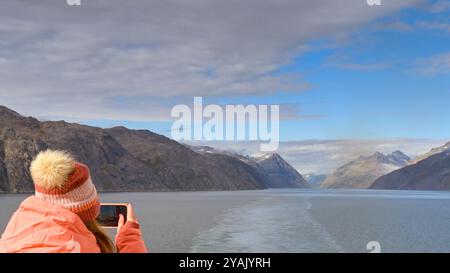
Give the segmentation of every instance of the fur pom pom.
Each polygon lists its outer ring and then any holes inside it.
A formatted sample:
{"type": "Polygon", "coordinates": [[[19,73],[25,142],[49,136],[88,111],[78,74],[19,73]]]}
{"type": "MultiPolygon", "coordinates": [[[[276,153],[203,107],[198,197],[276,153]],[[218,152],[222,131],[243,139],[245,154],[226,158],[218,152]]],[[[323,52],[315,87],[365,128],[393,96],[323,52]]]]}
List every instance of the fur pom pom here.
{"type": "Polygon", "coordinates": [[[52,189],[58,187],[62,187],[70,175],[74,172],[75,168],[75,161],[71,154],[67,152],[63,151],[55,150],[45,150],[47,151],[40,152],[32,162],[30,168],[31,175],[33,180],[35,184],[43,188],[48,189],[52,189]]]}

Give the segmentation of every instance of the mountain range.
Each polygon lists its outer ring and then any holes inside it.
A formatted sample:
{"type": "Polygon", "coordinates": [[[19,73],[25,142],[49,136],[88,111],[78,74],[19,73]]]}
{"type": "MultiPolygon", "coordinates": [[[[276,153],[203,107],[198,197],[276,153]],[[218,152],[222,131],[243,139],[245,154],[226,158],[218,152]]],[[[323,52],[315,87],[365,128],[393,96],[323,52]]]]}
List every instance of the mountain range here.
{"type": "Polygon", "coordinates": [[[244,156],[233,152],[219,150],[206,146],[189,146],[194,150],[205,155],[224,155],[235,158],[241,161],[262,173],[262,180],[265,187],[270,188],[311,188],[311,186],[301,174],[295,169],[277,153],[248,156],[244,156]]]}
{"type": "Polygon", "coordinates": [[[400,151],[396,151],[387,155],[377,152],[370,156],[361,156],[356,160],[344,165],[340,167],[323,181],[321,185],[322,188],[349,188],[366,189],[370,187],[375,180],[381,176],[407,165],[407,162],[411,159],[406,155],[400,151]]]}
{"type": "Polygon", "coordinates": [[[450,190],[450,142],[412,160],[402,152],[397,151],[387,155],[378,152],[370,156],[363,156],[338,168],[324,180],[324,176],[307,176],[308,181],[278,154],[269,154],[254,156],[244,156],[233,152],[217,150],[206,146],[193,146],[182,144],[147,130],[131,130],[124,127],[105,129],[61,121],[40,121],[32,117],[25,117],[5,107],[0,106],[0,193],[33,192],[33,186],[28,169],[31,161],[38,152],[49,148],[66,150],[74,154],[77,159],[90,167],[92,176],[99,191],[187,191],[210,190],[244,190],[274,188],[310,188],[321,182],[321,188],[358,188],[424,190],[450,190]]]}
{"type": "Polygon", "coordinates": [[[264,171],[269,179],[266,183],[266,186],[270,188],[312,188],[308,181],[289,164],[278,154],[274,152],[274,154],[262,156],[263,157],[254,157],[253,159],[264,171]]]}
{"type": "Polygon", "coordinates": [[[272,187],[309,187],[300,174],[278,155],[269,155],[268,161],[261,161],[247,157],[221,152],[207,153],[196,150],[165,137],[146,130],[131,130],[124,127],[105,129],[61,121],[40,121],[32,117],[25,117],[5,107],[0,106],[0,192],[33,192],[33,184],[28,171],[30,163],[38,152],[49,148],[69,151],[79,160],[90,167],[92,177],[99,191],[183,191],[206,190],[238,190],[261,189],[272,187]]]}
{"type": "Polygon", "coordinates": [[[409,190],[450,190],[450,143],[448,143],[443,146],[433,149],[424,155],[413,161],[408,165],[402,168],[380,177],[371,185],[370,189],[386,189],[409,190]]]}

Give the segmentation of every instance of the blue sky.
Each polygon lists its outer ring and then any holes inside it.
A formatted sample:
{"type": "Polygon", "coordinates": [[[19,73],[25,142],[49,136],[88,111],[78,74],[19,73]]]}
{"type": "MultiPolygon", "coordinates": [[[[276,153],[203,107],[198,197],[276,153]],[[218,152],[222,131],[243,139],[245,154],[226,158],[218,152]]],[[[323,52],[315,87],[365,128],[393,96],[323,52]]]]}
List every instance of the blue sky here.
{"type": "Polygon", "coordinates": [[[156,0],[128,2],[117,0],[93,0],[76,7],[67,6],[64,1],[23,1],[5,0],[0,15],[0,100],[2,104],[24,114],[47,120],[64,120],[103,127],[120,125],[137,129],[148,129],[169,136],[173,120],[169,111],[177,104],[192,104],[194,96],[203,96],[205,104],[280,104],[282,115],[280,130],[281,140],[393,138],[399,137],[444,139],[450,137],[450,127],[445,123],[450,111],[447,105],[450,100],[450,0],[384,0],[382,6],[368,6],[365,0],[265,0],[227,1],[195,0],[196,4],[178,0],[163,4],[156,0]]]}
{"type": "MultiPolygon", "coordinates": [[[[429,70],[432,60],[450,52],[450,9],[433,13],[426,9],[405,8],[391,15],[378,18],[353,31],[347,33],[344,38],[327,37],[306,41],[307,51],[294,55],[283,65],[271,72],[275,75],[286,74],[293,75],[309,85],[306,91],[302,89],[297,92],[275,92],[270,95],[204,97],[205,102],[222,104],[233,103],[254,104],[263,103],[296,105],[300,116],[314,116],[309,118],[281,120],[281,140],[361,138],[394,138],[398,137],[446,139],[450,137],[450,127],[447,122],[450,115],[450,64],[444,62],[429,70]],[[432,24],[439,24],[441,28],[434,28],[432,24]]],[[[133,128],[146,128],[169,136],[170,121],[162,122],[101,121],[96,120],[87,123],[105,127],[121,124],[133,128]]]]}

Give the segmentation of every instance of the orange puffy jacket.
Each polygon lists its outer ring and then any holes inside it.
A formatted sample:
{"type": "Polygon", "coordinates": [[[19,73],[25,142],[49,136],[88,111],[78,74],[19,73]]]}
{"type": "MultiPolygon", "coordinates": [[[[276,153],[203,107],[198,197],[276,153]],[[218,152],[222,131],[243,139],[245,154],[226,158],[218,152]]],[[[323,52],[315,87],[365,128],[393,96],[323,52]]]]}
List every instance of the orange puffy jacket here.
{"type": "MultiPolygon", "coordinates": [[[[0,253],[34,252],[41,253],[100,253],[100,249],[97,244],[95,236],[87,229],[85,225],[77,215],[61,206],[44,202],[34,196],[31,196],[24,200],[12,217],[6,228],[0,240],[0,253]]],[[[127,222],[120,230],[119,234],[116,237],[116,245],[120,253],[140,253],[147,252],[144,242],[143,242],[139,224],[132,222],[127,222]]]]}

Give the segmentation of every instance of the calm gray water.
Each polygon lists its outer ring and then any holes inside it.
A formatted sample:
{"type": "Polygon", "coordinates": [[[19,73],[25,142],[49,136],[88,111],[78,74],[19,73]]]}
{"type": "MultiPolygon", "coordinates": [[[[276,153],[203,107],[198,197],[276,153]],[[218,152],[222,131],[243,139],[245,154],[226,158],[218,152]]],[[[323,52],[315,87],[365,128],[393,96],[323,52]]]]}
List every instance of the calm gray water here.
{"type": "MultiPolygon", "coordinates": [[[[134,205],[141,223],[147,245],[152,252],[366,252],[367,242],[376,241],[380,243],[382,252],[450,252],[450,193],[446,192],[376,191],[360,190],[266,190],[264,191],[158,193],[124,193],[102,194],[102,202],[118,202],[131,201],[134,205]]],[[[0,195],[0,229],[4,229],[11,214],[26,196],[22,195],[0,195]]]]}

